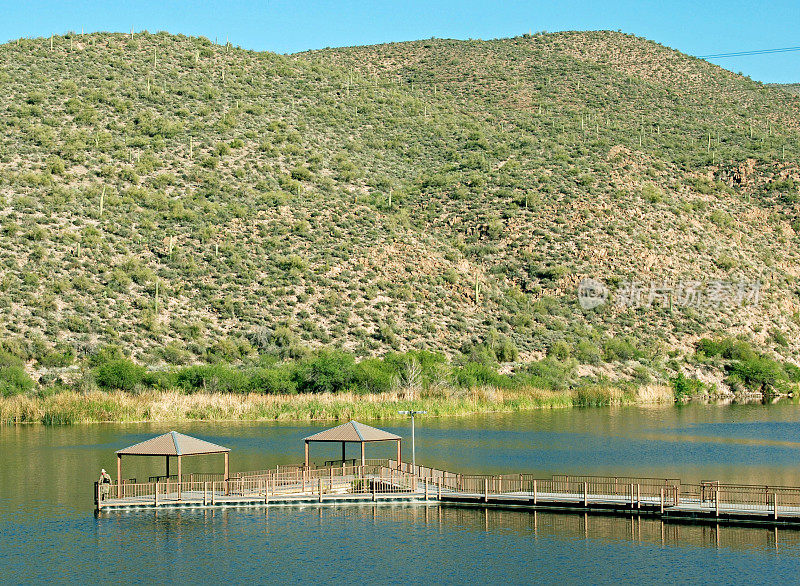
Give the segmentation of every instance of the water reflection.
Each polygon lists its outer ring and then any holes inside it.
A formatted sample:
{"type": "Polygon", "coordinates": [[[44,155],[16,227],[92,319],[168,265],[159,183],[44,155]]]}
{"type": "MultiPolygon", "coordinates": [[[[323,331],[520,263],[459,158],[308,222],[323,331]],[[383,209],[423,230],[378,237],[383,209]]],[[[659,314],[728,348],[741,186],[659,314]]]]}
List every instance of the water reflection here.
{"type": "Polygon", "coordinates": [[[587,542],[644,544],[662,547],[685,547],[739,551],[784,553],[796,556],[800,551],[800,529],[732,526],[666,522],[637,515],[625,516],[505,510],[479,507],[460,507],[435,505],[379,506],[325,506],[310,505],[298,508],[276,507],[259,509],[231,508],[208,510],[116,511],[103,513],[97,521],[97,536],[98,544],[121,527],[117,521],[124,520],[129,530],[152,535],[152,545],[160,549],[186,533],[191,534],[199,529],[223,541],[239,532],[242,522],[258,528],[266,535],[272,532],[285,531],[290,524],[309,522],[322,531],[330,525],[344,523],[353,527],[370,526],[377,529],[417,526],[444,535],[474,532],[572,542],[587,542]]]}

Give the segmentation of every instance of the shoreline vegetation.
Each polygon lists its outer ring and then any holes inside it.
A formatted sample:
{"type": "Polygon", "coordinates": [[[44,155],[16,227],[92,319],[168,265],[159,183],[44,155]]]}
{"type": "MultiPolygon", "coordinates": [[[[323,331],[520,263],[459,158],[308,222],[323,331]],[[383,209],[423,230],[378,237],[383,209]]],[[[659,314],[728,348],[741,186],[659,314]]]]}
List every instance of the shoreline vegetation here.
{"type": "MultiPolygon", "coordinates": [[[[37,422],[52,425],[99,422],[324,420],[375,420],[396,418],[398,410],[424,410],[433,416],[458,416],[495,412],[505,413],[554,408],[671,403],[693,400],[764,400],[796,396],[800,368],[788,363],[780,363],[754,351],[747,342],[729,338],[699,340],[696,352],[686,363],[697,372],[717,373],[718,383],[699,380],[688,368],[661,366],[657,357],[631,356],[627,361],[615,361],[633,373],[628,379],[580,375],[578,360],[568,355],[551,354],[535,362],[514,363],[515,354],[502,344],[480,344],[451,361],[443,354],[419,349],[356,361],[356,355],[337,349],[304,349],[251,355],[234,364],[223,362],[152,369],[135,362],[117,346],[105,346],[84,360],[81,367],[35,381],[27,375],[22,358],[0,348],[0,425],[37,422]]],[[[606,365],[612,365],[611,356],[604,356],[606,365]]]]}
{"type": "Polygon", "coordinates": [[[0,399],[0,425],[39,423],[49,425],[89,423],[179,422],[196,421],[252,421],[373,420],[397,419],[397,410],[424,410],[433,417],[455,417],[486,413],[510,413],[545,409],[621,405],[672,404],[675,400],[672,387],[659,385],[649,385],[630,390],[613,387],[591,387],[557,391],[532,388],[502,389],[492,387],[428,390],[417,396],[407,391],[398,392],[358,394],[348,392],[311,395],[274,395],[200,392],[188,395],[177,391],[147,391],[140,393],[124,391],[82,393],[69,391],[44,396],[20,395],[0,399]]]}

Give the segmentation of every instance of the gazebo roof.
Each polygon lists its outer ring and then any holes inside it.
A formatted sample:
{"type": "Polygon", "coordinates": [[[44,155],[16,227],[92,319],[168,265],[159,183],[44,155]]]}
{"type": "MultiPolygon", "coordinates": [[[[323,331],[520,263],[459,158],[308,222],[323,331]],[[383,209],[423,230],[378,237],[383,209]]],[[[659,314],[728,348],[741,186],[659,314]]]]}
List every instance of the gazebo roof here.
{"type": "Polygon", "coordinates": [[[369,426],[353,421],[349,422],[330,429],[325,430],[303,439],[307,442],[357,442],[362,443],[366,442],[393,441],[402,440],[400,436],[369,426]]]}
{"type": "Polygon", "coordinates": [[[230,449],[219,445],[173,431],[171,431],[117,451],[118,455],[165,456],[181,456],[230,452],[230,449]]]}

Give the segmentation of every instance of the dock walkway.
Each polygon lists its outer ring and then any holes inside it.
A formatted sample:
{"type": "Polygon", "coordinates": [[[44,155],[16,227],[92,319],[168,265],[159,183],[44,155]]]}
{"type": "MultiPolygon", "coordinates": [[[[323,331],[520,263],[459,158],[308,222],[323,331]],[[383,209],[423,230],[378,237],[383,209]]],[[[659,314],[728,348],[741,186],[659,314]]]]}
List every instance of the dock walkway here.
{"type": "Polygon", "coordinates": [[[147,483],[126,482],[109,486],[105,495],[102,486],[95,484],[95,503],[97,511],[161,508],[247,507],[362,504],[424,504],[561,511],[658,517],[666,521],[784,525],[800,526],[800,487],[734,485],[712,482],[685,484],[676,479],[555,475],[549,478],[537,478],[526,474],[488,475],[465,475],[389,460],[368,460],[365,465],[353,465],[352,461],[320,467],[294,466],[236,474],[227,480],[213,474],[189,475],[189,480],[178,483],[176,477],[161,477],[147,483]]]}

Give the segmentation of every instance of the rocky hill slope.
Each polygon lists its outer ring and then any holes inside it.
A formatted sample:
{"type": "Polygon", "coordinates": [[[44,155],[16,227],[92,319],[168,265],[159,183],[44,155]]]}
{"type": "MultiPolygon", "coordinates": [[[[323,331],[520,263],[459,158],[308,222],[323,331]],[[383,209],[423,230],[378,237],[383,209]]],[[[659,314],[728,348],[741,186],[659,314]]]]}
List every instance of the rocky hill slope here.
{"type": "Polygon", "coordinates": [[[796,360],[800,327],[798,175],[800,98],[640,38],[609,32],[552,33],[491,41],[438,40],[325,50],[285,56],[216,45],[205,39],[162,34],[97,34],[21,40],[0,46],[0,334],[8,351],[25,354],[33,371],[68,366],[110,343],[148,364],[235,360],[257,351],[301,352],[302,346],[338,346],[364,356],[418,347],[458,355],[486,342],[501,360],[530,361],[549,352],[595,366],[636,356],[679,357],[704,335],[742,335],[769,353],[796,360]]]}

